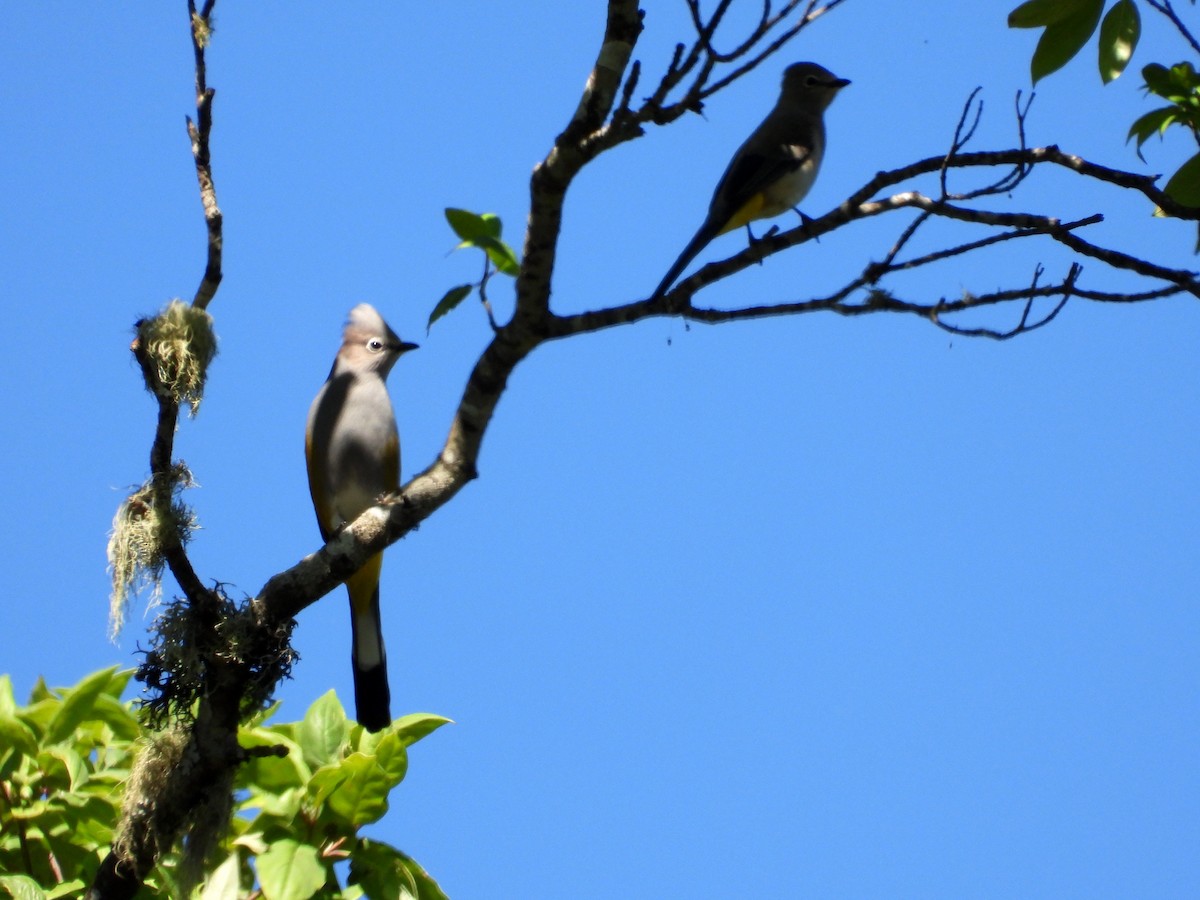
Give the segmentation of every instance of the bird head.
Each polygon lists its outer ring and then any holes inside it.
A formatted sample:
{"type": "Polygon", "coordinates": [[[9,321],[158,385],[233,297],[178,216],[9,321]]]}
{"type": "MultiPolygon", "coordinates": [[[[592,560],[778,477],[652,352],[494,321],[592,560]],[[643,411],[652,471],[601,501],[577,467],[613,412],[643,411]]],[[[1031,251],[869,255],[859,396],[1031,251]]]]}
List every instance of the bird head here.
{"type": "Polygon", "coordinates": [[[791,64],[785,70],[783,75],[781,99],[791,104],[798,103],[824,110],[829,105],[840,90],[850,84],[849,80],[836,77],[830,71],[815,63],[809,62],[791,64]]]}
{"type": "Polygon", "coordinates": [[[371,371],[385,377],[399,357],[410,350],[417,349],[417,344],[402,341],[388,325],[374,307],[363,302],[350,310],[343,333],[343,342],[338,357],[338,363],[353,371],[361,372],[371,371]]]}

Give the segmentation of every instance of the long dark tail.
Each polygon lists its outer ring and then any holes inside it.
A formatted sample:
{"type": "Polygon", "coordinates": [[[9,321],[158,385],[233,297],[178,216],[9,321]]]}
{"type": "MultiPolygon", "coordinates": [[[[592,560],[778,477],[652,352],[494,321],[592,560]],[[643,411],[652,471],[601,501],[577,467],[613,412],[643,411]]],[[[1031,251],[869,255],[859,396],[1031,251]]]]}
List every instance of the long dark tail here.
{"type": "Polygon", "coordinates": [[[720,231],[707,221],[706,221],[697,232],[668,271],[649,299],[654,300],[663,296],[690,263],[720,231]]]}
{"type": "Polygon", "coordinates": [[[386,663],[371,669],[354,669],[356,720],[371,732],[378,732],[391,724],[390,707],[390,694],[386,663]]]}
{"type": "Polygon", "coordinates": [[[356,718],[368,731],[376,732],[391,724],[390,707],[390,692],[380,619],[379,590],[376,580],[369,602],[364,604],[351,591],[352,653],[356,718]]]}

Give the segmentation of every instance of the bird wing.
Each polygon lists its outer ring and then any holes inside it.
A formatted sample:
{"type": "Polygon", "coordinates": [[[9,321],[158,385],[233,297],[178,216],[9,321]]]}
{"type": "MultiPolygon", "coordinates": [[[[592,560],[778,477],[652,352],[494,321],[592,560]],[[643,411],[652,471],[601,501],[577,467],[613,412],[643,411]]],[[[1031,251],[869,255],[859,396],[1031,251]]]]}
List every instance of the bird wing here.
{"type": "Polygon", "coordinates": [[[721,223],[717,234],[723,234],[738,228],[759,217],[764,204],[764,191],[771,185],[800,168],[812,153],[809,147],[784,144],[768,153],[737,153],[716,188],[710,219],[714,224],[721,223]]]}
{"type": "Polygon", "coordinates": [[[314,427],[324,390],[324,387],[313,407],[305,436],[305,458],[311,497],[317,516],[318,524],[323,541],[327,541],[333,532],[327,523],[331,522],[333,511],[324,464],[318,464],[318,460],[326,455],[328,450],[327,446],[315,446],[314,441],[314,427]]]}

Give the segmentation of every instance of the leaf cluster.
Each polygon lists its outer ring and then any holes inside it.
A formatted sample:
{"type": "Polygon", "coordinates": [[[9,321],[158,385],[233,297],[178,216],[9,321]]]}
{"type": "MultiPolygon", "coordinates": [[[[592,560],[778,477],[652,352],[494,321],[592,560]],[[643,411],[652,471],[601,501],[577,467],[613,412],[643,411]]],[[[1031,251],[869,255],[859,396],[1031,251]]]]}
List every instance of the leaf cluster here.
{"type": "MultiPolygon", "coordinates": [[[[1130,61],[1141,35],[1141,21],[1136,0],[1119,0],[1102,16],[1106,0],[1026,0],[1009,13],[1009,27],[1043,29],[1031,60],[1031,76],[1034,83],[1060,68],[1079,53],[1099,27],[1098,64],[1101,79],[1106,84],[1120,76],[1130,61]]],[[[1172,124],[1185,127],[1200,141],[1200,79],[1191,63],[1185,62],[1168,67],[1154,62],[1141,69],[1146,93],[1167,100],[1168,105],[1151,111],[1138,118],[1129,129],[1128,140],[1136,139],[1139,158],[1142,145],[1155,133],[1161,137],[1172,124]]],[[[1164,189],[1171,198],[1186,206],[1200,206],[1200,154],[1196,154],[1181,166],[1168,181],[1164,189]]],[[[1188,34],[1177,18],[1175,23],[1188,34]]]]}
{"type": "Polygon", "coordinates": [[[1106,84],[1120,76],[1128,63],[1139,40],[1141,28],[1139,11],[1133,0],[1120,0],[1111,7],[1100,24],[1105,0],[1027,0],[1009,13],[1008,26],[1015,28],[1042,28],[1043,32],[1031,60],[1031,77],[1035,84],[1042,78],[1058,70],[1079,53],[1100,25],[1098,64],[1101,77],[1106,84]]]}
{"type": "MultiPolygon", "coordinates": [[[[1190,63],[1184,62],[1168,68],[1159,64],[1148,64],[1143,70],[1146,93],[1167,100],[1169,105],[1154,110],[1142,116],[1130,127],[1128,139],[1136,138],[1139,156],[1141,147],[1150,136],[1157,133],[1161,137],[1171,125],[1181,126],[1200,136],[1200,76],[1190,63]]],[[[1179,202],[1189,206],[1200,206],[1200,152],[1190,158],[1169,180],[1164,189],[1166,193],[1179,202]]]]}
{"type": "MultiPolygon", "coordinates": [[[[165,853],[144,884],[150,896],[235,900],[257,891],[270,900],[306,900],[310,898],[410,898],[414,900],[445,900],[442,891],[420,865],[396,848],[360,835],[360,829],[377,821],[388,811],[388,793],[406,777],[409,746],[449,721],[432,714],[408,715],[376,735],[350,721],[333,691],[316,700],[300,722],[268,725],[265,714],[238,733],[248,761],[239,768],[235,786],[236,812],[203,885],[191,891],[182,884],[179,852],[165,853]]],[[[119,841],[121,809],[136,761],[148,749],[151,734],[138,719],[134,704],[119,699],[133,673],[112,667],[88,676],[72,687],[52,690],[39,680],[26,706],[17,706],[9,676],[0,676],[0,895],[29,900],[80,896],[110,846],[119,841]]]]}
{"type": "MultiPolygon", "coordinates": [[[[259,885],[267,897],[303,900],[312,897],[413,898],[417,900],[445,900],[435,881],[412,859],[392,846],[360,836],[358,830],[381,819],[388,811],[388,793],[404,779],[408,768],[408,747],[450,720],[429,713],[404,716],[376,735],[349,720],[334,691],[330,691],[314,702],[301,722],[270,726],[259,725],[241,729],[238,742],[254,756],[240,771],[238,815],[233,819],[232,851],[214,877],[227,877],[236,866],[242,886],[247,884],[246,856],[253,855],[259,885]],[[343,889],[333,865],[348,858],[350,864],[347,884],[343,889]]],[[[213,898],[237,898],[238,893],[214,893],[213,898]]]]}
{"type": "Polygon", "coordinates": [[[480,281],[456,286],[448,290],[436,305],[427,322],[427,332],[434,322],[454,309],[474,290],[478,290],[482,303],[488,308],[486,292],[487,282],[493,274],[498,273],[515,278],[520,272],[520,260],[512,247],[501,239],[502,223],[499,217],[492,213],[477,214],[464,209],[448,208],[444,212],[448,223],[460,240],[451,252],[469,248],[479,249],[484,255],[484,271],[480,281]]]}
{"type": "Polygon", "coordinates": [[[40,678],[26,706],[16,705],[10,676],[0,674],[0,894],[29,900],[79,895],[112,841],[120,814],[122,787],[129,776],[136,743],[143,732],[130,705],[121,703],[120,696],[133,673],[110,668],[91,674],[70,689],[50,690],[40,678]]]}

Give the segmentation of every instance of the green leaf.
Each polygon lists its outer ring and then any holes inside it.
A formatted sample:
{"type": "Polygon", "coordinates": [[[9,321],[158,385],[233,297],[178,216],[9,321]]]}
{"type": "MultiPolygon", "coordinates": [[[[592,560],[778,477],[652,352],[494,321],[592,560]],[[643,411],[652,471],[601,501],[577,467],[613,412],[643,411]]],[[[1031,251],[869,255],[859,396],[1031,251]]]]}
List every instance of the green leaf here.
{"type": "Polygon", "coordinates": [[[376,762],[389,781],[388,790],[399,784],[405,777],[408,767],[408,758],[406,748],[399,735],[390,734],[380,741],[375,751],[376,762]]]}
{"type": "Polygon", "coordinates": [[[496,214],[490,213],[483,213],[480,217],[487,231],[488,236],[495,238],[499,238],[502,231],[502,223],[500,219],[496,214]]]}
{"type": "Polygon", "coordinates": [[[284,755],[251,756],[239,769],[237,783],[239,787],[245,787],[256,793],[281,792],[294,787],[304,787],[312,776],[312,772],[305,762],[304,754],[299,746],[271,728],[241,729],[239,733],[239,742],[244,749],[281,746],[288,750],[284,755]]]}
{"type": "Polygon", "coordinates": [[[13,690],[11,678],[8,674],[4,674],[0,676],[0,716],[9,715],[15,715],[16,709],[15,696],[13,690]]]}
{"type": "Polygon", "coordinates": [[[1007,23],[1010,28],[1031,28],[1048,26],[1063,19],[1075,11],[1090,0],[1028,0],[1009,12],[1007,23]]]}
{"type": "Polygon", "coordinates": [[[45,900],[46,896],[34,879],[23,875],[0,875],[0,892],[17,900],[45,900]]]}
{"type": "Polygon", "coordinates": [[[454,249],[477,247],[486,251],[494,266],[503,273],[514,276],[519,272],[519,261],[514,250],[500,239],[502,224],[498,216],[490,213],[479,215],[466,210],[454,208],[446,208],[445,213],[447,220],[462,242],[454,249]]]}
{"type": "Polygon", "coordinates": [[[121,702],[106,691],[98,697],[93,710],[94,721],[107,725],[113,731],[113,736],[122,740],[135,740],[141,733],[141,728],[131,704],[121,702]]]}
{"type": "Polygon", "coordinates": [[[317,848],[288,839],[275,842],[267,851],[256,858],[255,865],[264,897],[268,900],[307,900],[318,892],[325,884],[326,872],[320,861],[317,848]]]}
{"type": "Polygon", "coordinates": [[[474,285],[467,284],[457,286],[447,291],[435,307],[431,314],[427,323],[427,335],[433,323],[458,306],[472,291],[474,285]]]}
{"type": "Polygon", "coordinates": [[[1061,68],[1080,51],[1097,28],[1103,8],[1103,0],[1081,0],[1072,3],[1073,9],[1065,16],[1047,25],[1038,43],[1031,61],[1031,74],[1033,83],[1061,68]]]}
{"type": "Polygon", "coordinates": [[[119,700],[120,697],[135,673],[135,669],[124,669],[115,673],[110,680],[105,693],[111,697],[119,700]]]}
{"type": "Polygon", "coordinates": [[[419,887],[404,863],[404,855],[390,845],[364,838],[350,859],[350,872],[348,884],[361,886],[370,898],[394,898],[398,900],[419,900],[419,887]]]}
{"type": "Polygon", "coordinates": [[[252,854],[257,855],[266,852],[268,845],[259,832],[250,832],[235,838],[232,842],[233,846],[246,848],[252,854]]]}
{"type": "Polygon", "coordinates": [[[13,716],[0,713],[0,747],[18,749],[23,755],[30,756],[36,755],[37,749],[36,735],[25,723],[13,716]]]}
{"type": "Polygon", "coordinates": [[[500,221],[495,215],[486,215],[482,216],[463,209],[453,208],[445,208],[445,217],[457,236],[469,244],[482,237],[491,238],[498,236],[500,221]]]}
{"type": "Polygon", "coordinates": [[[370,898],[400,898],[404,900],[449,900],[436,882],[415,860],[388,844],[363,838],[351,859],[349,883],[362,885],[370,898]]]}
{"type": "Polygon", "coordinates": [[[235,852],[228,857],[212,872],[199,896],[198,900],[238,900],[240,892],[240,866],[238,854],[235,852]]]}
{"type": "Polygon", "coordinates": [[[418,900],[449,900],[435,880],[413,859],[405,855],[402,860],[405,869],[416,884],[418,893],[418,900]]]}
{"type": "Polygon", "coordinates": [[[1142,73],[1147,90],[1184,108],[1200,106],[1200,77],[1190,63],[1184,62],[1168,68],[1159,64],[1149,64],[1143,68],[1142,73]]]}
{"type": "Polygon", "coordinates": [[[43,700],[55,698],[53,694],[46,684],[43,676],[39,676],[31,692],[30,696],[29,705],[33,705],[43,700]]]}
{"type": "Polygon", "coordinates": [[[287,820],[293,820],[302,810],[308,789],[296,787],[277,792],[257,792],[246,798],[239,808],[243,810],[258,809],[263,817],[287,820]]]}
{"type": "Polygon", "coordinates": [[[1164,192],[1179,203],[1191,207],[1200,207],[1200,152],[1182,165],[1172,176],[1164,188],[1164,192]]]}
{"type": "Polygon", "coordinates": [[[417,713],[403,716],[392,724],[391,728],[405,747],[410,746],[442,726],[446,724],[453,724],[452,720],[435,714],[425,713],[417,713]]]}
{"type": "Polygon", "coordinates": [[[306,787],[307,796],[312,807],[318,808],[324,805],[332,794],[339,789],[341,785],[350,775],[343,762],[323,767],[315,772],[306,787]]]}
{"type": "Polygon", "coordinates": [[[45,744],[57,743],[68,738],[91,711],[98,697],[103,694],[119,667],[114,666],[87,676],[75,686],[67,690],[65,700],[50,721],[44,740],[45,744]]]}
{"type": "MultiPolygon", "coordinates": [[[[82,756],[70,746],[57,746],[51,748],[44,754],[46,758],[56,760],[61,764],[63,773],[66,777],[68,790],[72,792],[78,791],[81,785],[88,780],[88,769],[82,756]]],[[[43,765],[44,769],[49,770],[51,766],[43,765]]]]}
{"type": "Polygon", "coordinates": [[[507,244],[495,238],[487,237],[474,241],[475,245],[485,250],[492,262],[501,273],[515,277],[520,272],[520,263],[514,250],[507,244]]]}
{"type": "Polygon", "coordinates": [[[332,688],[315,701],[307,711],[297,733],[297,739],[303,751],[305,759],[314,769],[339,759],[341,749],[346,743],[349,727],[346,713],[332,688]]]}
{"type": "Polygon", "coordinates": [[[1164,107],[1145,114],[1137,119],[1131,127],[1127,139],[1137,138],[1137,144],[1139,148],[1148,138],[1157,132],[1160,136],[1172,122],[1176,121],[1178,117],[1178,109],[1174,107],[1164,107]]]}
{"type": "Polygon", "coordinates": [[[388,794],[403,778],[407,770],[407,753],[399,738],[393,734],[388,734],[379,742],[374,754],[357,752],[346,757],[340,768],[346,777],[328,797],[327,806],[332,813],[354,827],[377,821],[388,811],[388,794]]]}
{"type": "Polygon", "coordinates": [[[57,885],[46,893],[47,900],[58,900],[58,898],[75,898],[80,896],[85,892],[87,885],[81,880],[75,880],[71,881],[67,881],[57,885]]]}
{"type": "Polygon", "coordinates": [[[1131,0],[1118,0],[1105,16],[1100,27],[1099,44],[1099,67],[1102,81],[1106,84],[1119,77],[1125,69],[1132,55],[1140,37],[1140,17],[1136,4],[1131,0]]]}

